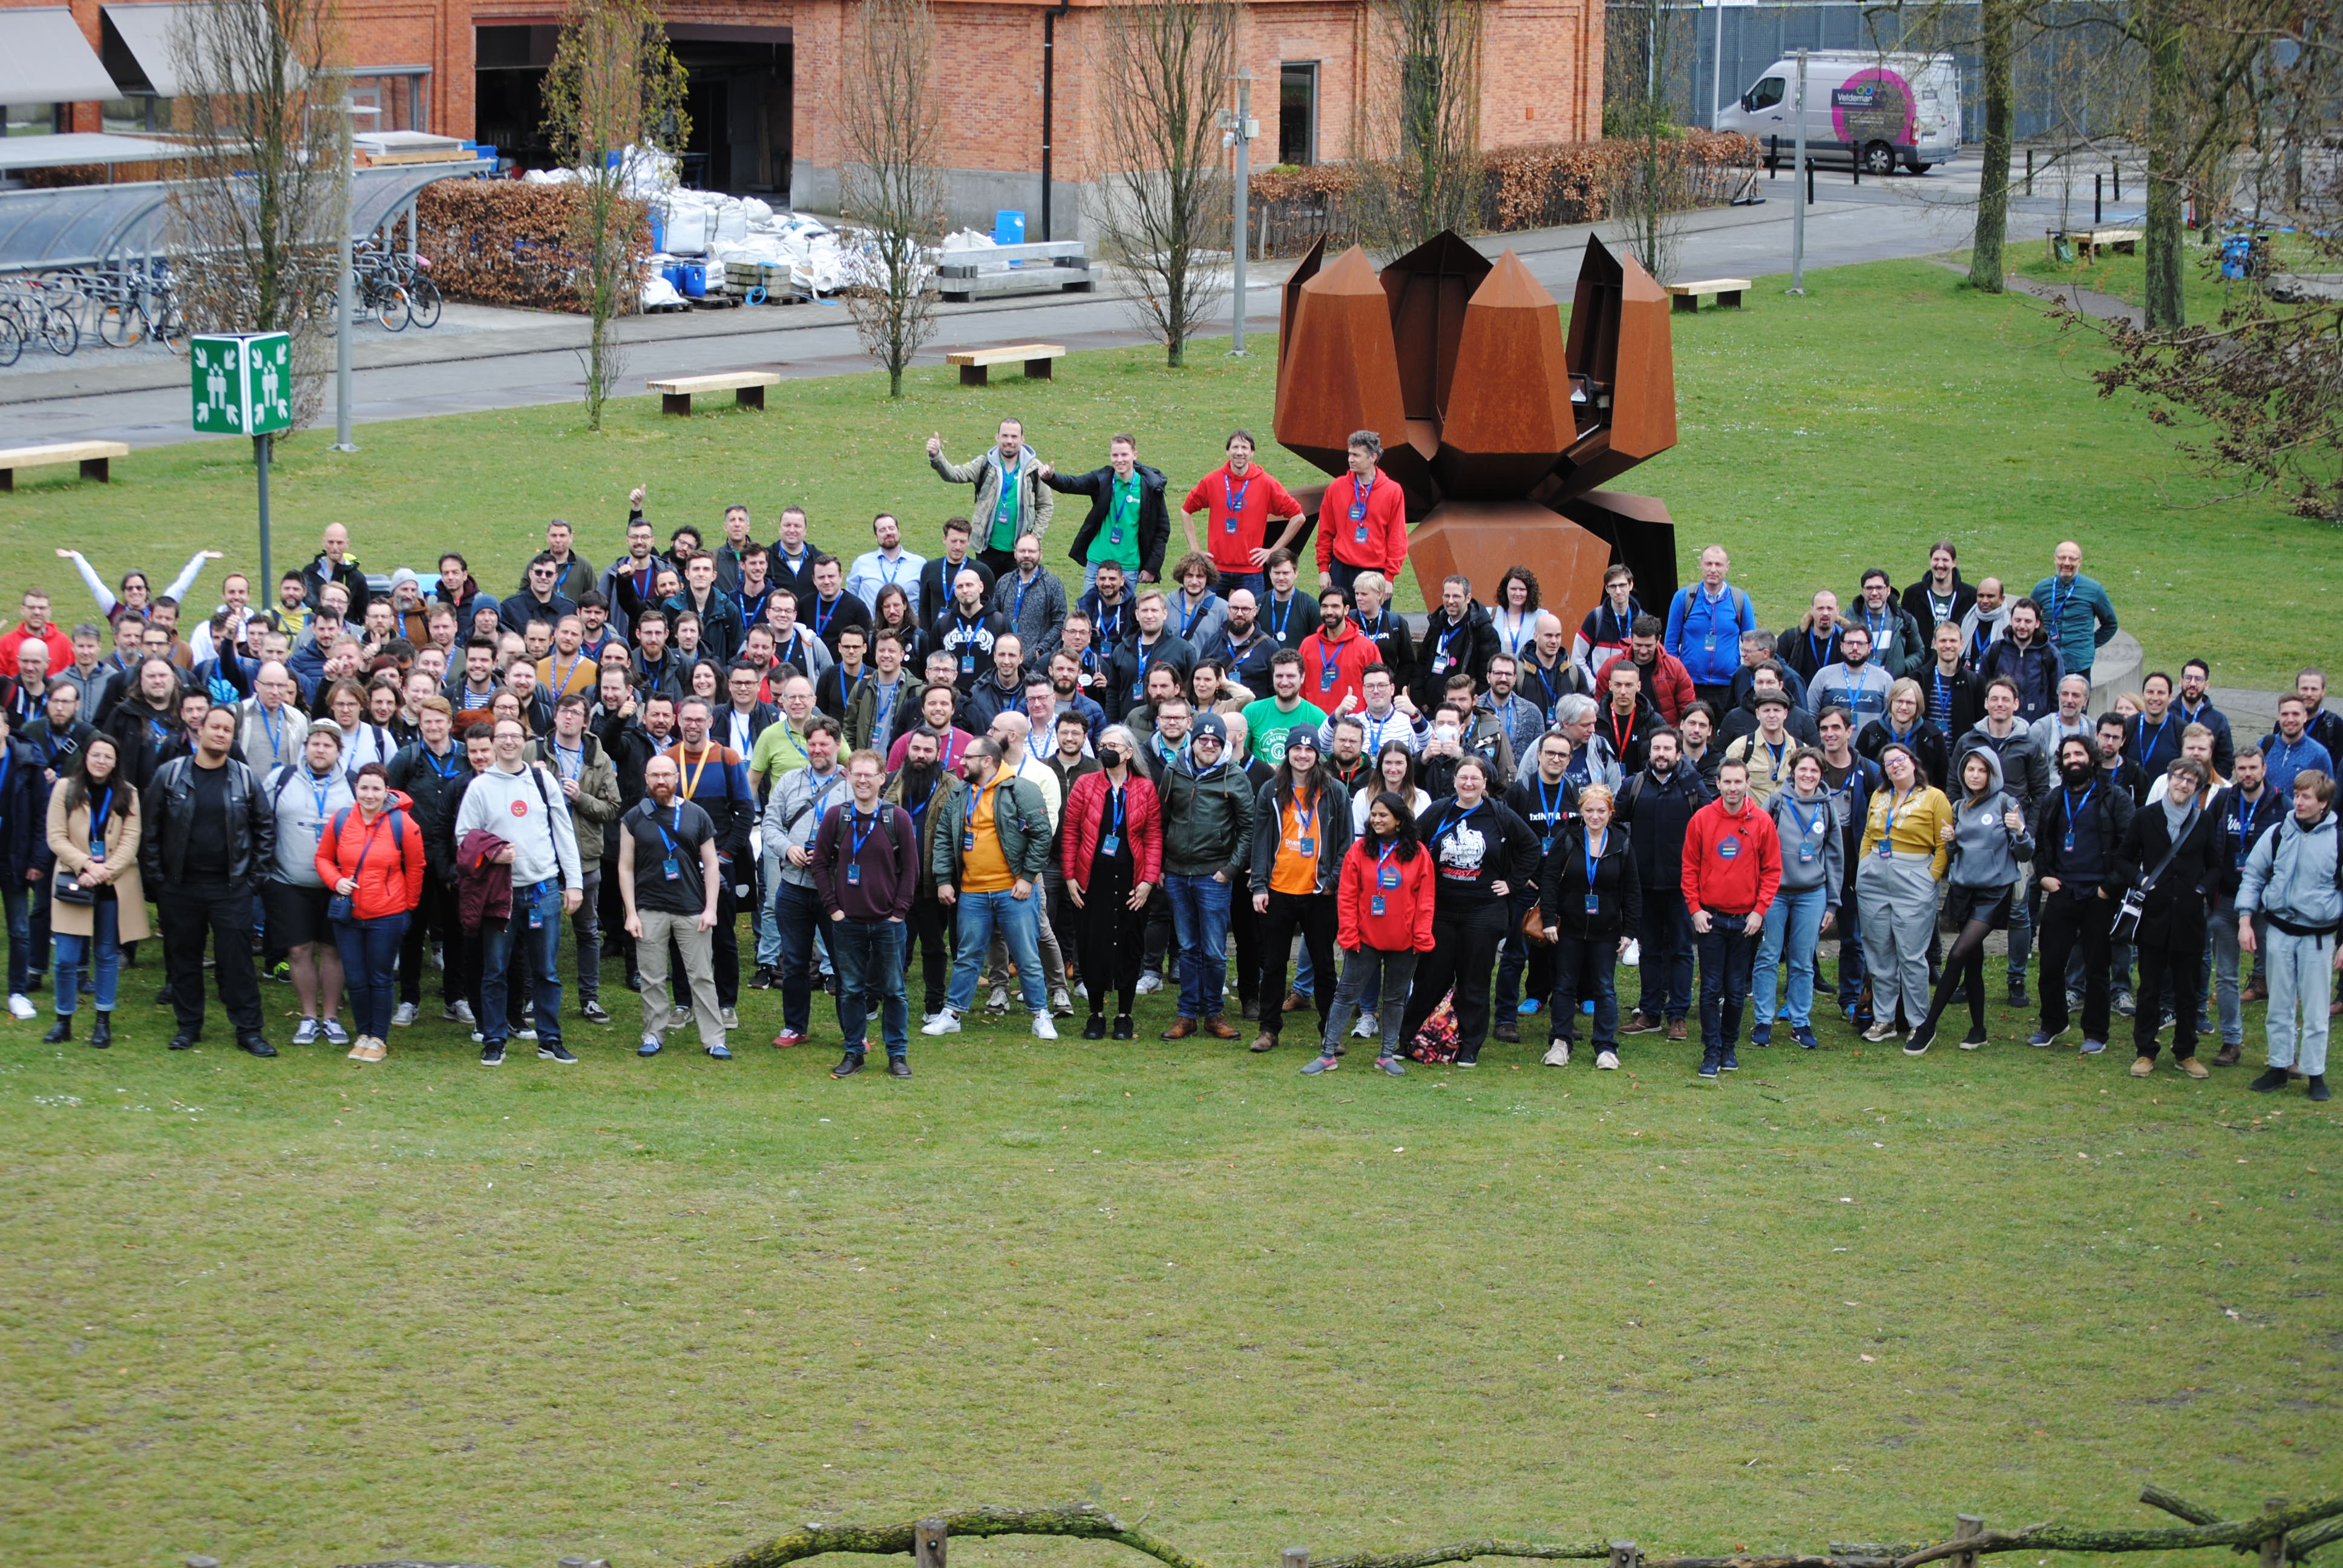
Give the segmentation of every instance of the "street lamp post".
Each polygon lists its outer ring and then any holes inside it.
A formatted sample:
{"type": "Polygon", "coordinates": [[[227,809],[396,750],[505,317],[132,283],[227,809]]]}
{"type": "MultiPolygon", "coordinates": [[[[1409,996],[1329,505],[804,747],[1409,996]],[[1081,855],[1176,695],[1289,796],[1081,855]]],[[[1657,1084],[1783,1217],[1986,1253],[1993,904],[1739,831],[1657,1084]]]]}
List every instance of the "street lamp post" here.
{"type": "Polygon", "coordinates": [[[377,107],[356,106],[347,88],[332,109],[339,118],[341,139],[338,154],[343,196],[337,226],[337,347],[336,351],[337,437],[331,450],[343,453],[356,453],[352,429],[352,334],[355,328],[355,283],[351,229],[355,216],[355,116],[379,114],[377,107]]]}
{"type": "Polygon", "coordinates": [[[1797,69],[1794,119],[1795,126],[1794,161],[1794,179],[1798,187],[1794,191],[1792,280],[1789,294],[1804,296],[1804,261],[1806,192],[1805,169],[1807,156],[1806,105],[1808,51],[1802,49],[1796,52],[1797,69]]]}
{"type": "Polygon", "coordinates": [[[1231,357],[1245,357],[1246,271],[1249,235],[1250,141],[1258,132],[1258,124],[1250,116],[1250,96],[1253,77],[1249,66],[1233,73],[1237,105],[1233,113],[1222,112],[1217,118],[1235,153],[1232,219],[1233,340],[1231,357]]]}

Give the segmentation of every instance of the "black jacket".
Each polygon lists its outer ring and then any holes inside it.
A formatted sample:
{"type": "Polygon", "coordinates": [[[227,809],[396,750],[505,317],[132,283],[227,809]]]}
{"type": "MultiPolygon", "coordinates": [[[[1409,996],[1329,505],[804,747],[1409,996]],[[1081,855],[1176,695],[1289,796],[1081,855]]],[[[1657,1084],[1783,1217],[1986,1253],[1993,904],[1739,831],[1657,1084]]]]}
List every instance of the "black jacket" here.
{"type": "Polygon", "coordinates": [[[346,555],[339,567],[329,567],[322,549],[300,572],[305,587],[307,606],[315,608],[322,604],[321,589],[327,581],[340,582],[349,595],[346,619],[354,627],[363,621],[371,591],[365,574],[353,556],[346,555]]]}
{"type": "Polygon", "coordinates": [[[2242,869],[2248,855],[2261,836],[2281,821],[2290,809],[2289,800],[2266,786],[2259,799],[2247,807],[2233,782],[2214,801],[2224,829],[2226,862],[2219,875],[2217,890],[2223,896],[2233,897],[2240,887],[2242,869]]]}
{"type": "Polygon", "coordinates": [[[1624,782],[1617,795],[1615,820],[1629,829],[1636,869],[1644,888],[1673,889],[1681,887],[1684,843],[1691,817],[1713,797],[1695,770],[1679,765],[1664,779],[1647,768],[1624,782]]]}
{"type": "MultiPolygon", "coordinates": [[[[155,776],[164,748],[182,730],[176,718],[176,691],[161,711],[150,708],[142,696],[135,696],[116,705],[103,727],[117,744],[120,765],[128,783],[143,790],[155,776]],[[163,724],[159,732],[155,726],[156,719],[163,724]]],[[[150,816],[146,820],[150,825],[156,820],[150,816]]]]}
{"type": "Polygon", "coordinates": [[[1136,635],[1118,646],[1110,662],[1107,695],[1100,699],[1102,709],[1111,714],[1145,701],[1144,682],[1147,670],[1158,663],[1167,664],[1178,670],[1180,693],[1188,697],[1196,654],[1191,645],[1167,629],[1142,656],[1136,635]]]}
{"type": "MultiPolygon", "coordinates": [[[[1134,464],[1134,473],[1141,482],[1138,544],[1141,576],[1151,578],[1160,578],[1170,532],[1166,498],[1166,477],[1162,471],[1144,463],[1134,464]]],[[[1089,548],[1105,520],[1113,489],[1114,477],[1112,467],[1102,467],[1080,475],[1048,474],[1042,481],[1055,491],[1090,496],[1091,506],[1069,548],[1069,558],[1079,567],[1087,567],[1089,548]]]]}
{"type": "Polygon", "coordinates": [[[472,773],[465,743],[451,739],[449,755],[435,765],[427,746],[418,739],[400,749],[385,768],[389,786],[409,797],[408,815],[423,832],[427,872],[452,883],[456,875],[456,847],[454,833],[455,814],[472,773]],[[453,771],[443,777],[438,768],[451,764],[453,771]]]}
{"type": "Polygon", "coordinates": [[[1901,608],[1917,623],[1925,638],[1932,638],[1935,626],[1938,620],[1948,620],[1956,626],[1961,624],[1976,601],[1976,589],[1964,578],[1956,567],[1954,575],[1953,601],[1949,615],[1939,616],[1930,599],[1931,577],[1926,574],[1903,589],[1898,601],[1901,608]]]}
{"type": "Polygon", "coordinates": [[[1461,670],[1473,676],[1476,692],[1485,686],[1489,660],[1499,651],[1498,634],[1486,608],[1472,602],[1462,624],[1451,624],[1444,608],[1435,608],[1428,617],[1426,629],[1416,648],[1415,668],[1406,672],[1412,696],[1418,708],[1429,715],[1444,698],[1447,678],[1461,670]]]}
{"type": "MultiPolygon", "coordinates": [[[[1342,860],[1351,841],[1351,803],[1347,792],[1330,776],[1321,776],[1319,803],[1312,834],[1317,861],[1316,893],[1332,896],[1337,888],[1342,860]]],[[[1273,778],[1259,789],[1255,800],[1251,850],[1251,886],[1255,892],[1269,890],[1275,859],[1282,844],[1283,812],[1278,801],[1276,782],[1273,778]]]]}
{"type": "MultiPolygon", "coordinates": [[[[192,831],[195,759],[183,757],[163,766],[144,792],[140,810],[146,828],[140,845],[141,873],[151,897],[161,898],[166,889],[183,882],[186,849],[192,831]]],[[[276,815],[254,774],[242,761],[231,756],[224,764],[227,776],[230,880],[242,887],[253,884],[261,869],[274,868],[276,858],[276,815]]]]}
{"type": "Polygon", "coordinates": [[[1960,790],[1957,781],[1950,779],[1948,749],[1945,736],[1923,717],[1916,720],[1909,738],[1897,738],[1884,717],[1867,721],[1855,739],[1854,749],[1859,754],[1875,762],[1887,744],[1898,740],[1916,754],[1929,783],[1953,799],[1958,799],[1960,790]]]}
{"type": "MultiPolygon", "coordinates": [[[[2207,812],[2199,809],[2189,817],[2177,853],[2147,891],[2137,945],[2185,954],[2201,950],[2211,890],[2222,871],[2224,835],[2218,811],[2207,812]]],[[[2137,886],[2162,862],[2174,843],[2162,802],[2135,811],[2120,858],[2127,886],[2137,886]]]]}
{"type": "Polygon", "coordinates": [[[0,782],[0,875],[12,886],[21,886],[27,870],[42,863],[46,843],[46,810],[50,786],[43,777],[44,759],[38,751],[16,739],[3,742],[7,766],[5,779],[0,782]]]}
{"type": "MultiPolygon", "coordinates": [[[[2097,879],[2113,890],[2129,886],[2136,878],[2137,865],[2127,871],[2124,859],[2127,841],[2137,809],[2128,790],[2115,784],[2107,771],[2096,770],[2088,809],[2097,813],[2098,838],[2109,862],[2105,875],[2097,879]]],[[[2036,878],[2071,879],[2065,864],[2066,789],[2062,783],[2054,786],[2035,806],[2031,826],[2036,845],[2033,864],[2036,878]]]]}
{"type": "Polygon", "coordinates": [[[1642,879],[1632,862],[1631,835],[1614,824],[1597,864],[1593,886],[1598,900],[1597,913],[1587,914],[1586,832],[1583,823],[1574,822],[1555,839],[1553,851],[1546,856],[1539,878],[1544,923],[1573,938],[1614,942],[1622,933],[1639,930],[1642,915],[1642,879]]]}

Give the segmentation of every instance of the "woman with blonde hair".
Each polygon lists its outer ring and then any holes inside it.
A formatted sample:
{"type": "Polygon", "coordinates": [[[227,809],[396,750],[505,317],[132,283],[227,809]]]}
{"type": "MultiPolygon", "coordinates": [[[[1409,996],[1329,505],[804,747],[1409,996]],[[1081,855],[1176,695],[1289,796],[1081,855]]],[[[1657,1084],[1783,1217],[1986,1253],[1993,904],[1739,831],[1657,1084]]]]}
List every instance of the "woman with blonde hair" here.
{"type": "Polygon", "coordinates": [[[1874,1023],[1864,1038],[1877,1042],[1896,1035],[1898,1011],[1916,1024],[1926,1016],[1929,996],[1928,957],[1937,910],[1937,886],[1946,870],[1954,817],[1949,799],[1931,784],[1911,747],[1890,741],[1878,759],[1886,781],[1873,792],[1855,879],[1859,929],[1873,990],[1874,1023]]]}

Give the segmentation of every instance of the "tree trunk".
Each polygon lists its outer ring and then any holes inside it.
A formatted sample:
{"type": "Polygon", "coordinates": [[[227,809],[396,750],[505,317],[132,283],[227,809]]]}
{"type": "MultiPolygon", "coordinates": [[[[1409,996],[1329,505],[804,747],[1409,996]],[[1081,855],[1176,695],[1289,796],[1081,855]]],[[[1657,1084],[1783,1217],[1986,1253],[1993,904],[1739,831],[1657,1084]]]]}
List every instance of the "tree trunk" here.
{"type": "Polygon", "coordinates": [[[2185,27],[2175,15],[2170,0],[2147,0],[2142,10],[2143,35],[2148,61],[2147,166],[2143,252],[2145,262],[2144,305],[2147,328],[2152,332],[2174,330],[2186,324],[2183,286],[2183,200],[2187,173],[2182,166],[2185,27]]]}
{"type": "Polygon", "coordinates": [[[1983,0],[1980,11],[1982,65],[1981,81],[1985,103],[1985,131],[1969,280],[1978,290],[1997,294],[2004,291],[2004,244],[2007,227],[2013,85],[2014,0],[1983,0]]]}

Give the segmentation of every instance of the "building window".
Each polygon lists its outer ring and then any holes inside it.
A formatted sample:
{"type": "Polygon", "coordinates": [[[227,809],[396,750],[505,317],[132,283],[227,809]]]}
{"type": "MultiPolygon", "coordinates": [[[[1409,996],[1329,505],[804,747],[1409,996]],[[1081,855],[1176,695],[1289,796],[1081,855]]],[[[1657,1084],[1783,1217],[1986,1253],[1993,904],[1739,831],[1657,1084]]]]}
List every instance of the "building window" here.
{"type": "Polygon", "coordinates": [[[58,134],[62,128],[61,112],[65,106],[44,103],[28,105],[17,104],[0,106],[0,127],[5,127],[5,135],[9,137],[58,134]]]}
{"type": "Polygon", "coordinates": [[[377,114],[357,117],[357,128],[361,131],[417,131],[427,129],[425,75],[417,71],[377,74],[354,74],[349,79],[350,95],[354,106],[375,108],[377,114]]]}
{"type": "Polygon", "coordinates": [[[173,114],[172,100],[149,95],[139,95],[126,98],[107,101],[101,104],[101,129],[112,134],[152,134],[166,132],[171,128],[173,114]]]}
{"type": "Polygon", "coordinates": [[[1318,62],[1286,62],[1281,65],[1278,124],[1279,135],[1279,163],[1291,166],[1307,166],[1318,161],[1317,137],[1318,117],[1318,62]]]}

